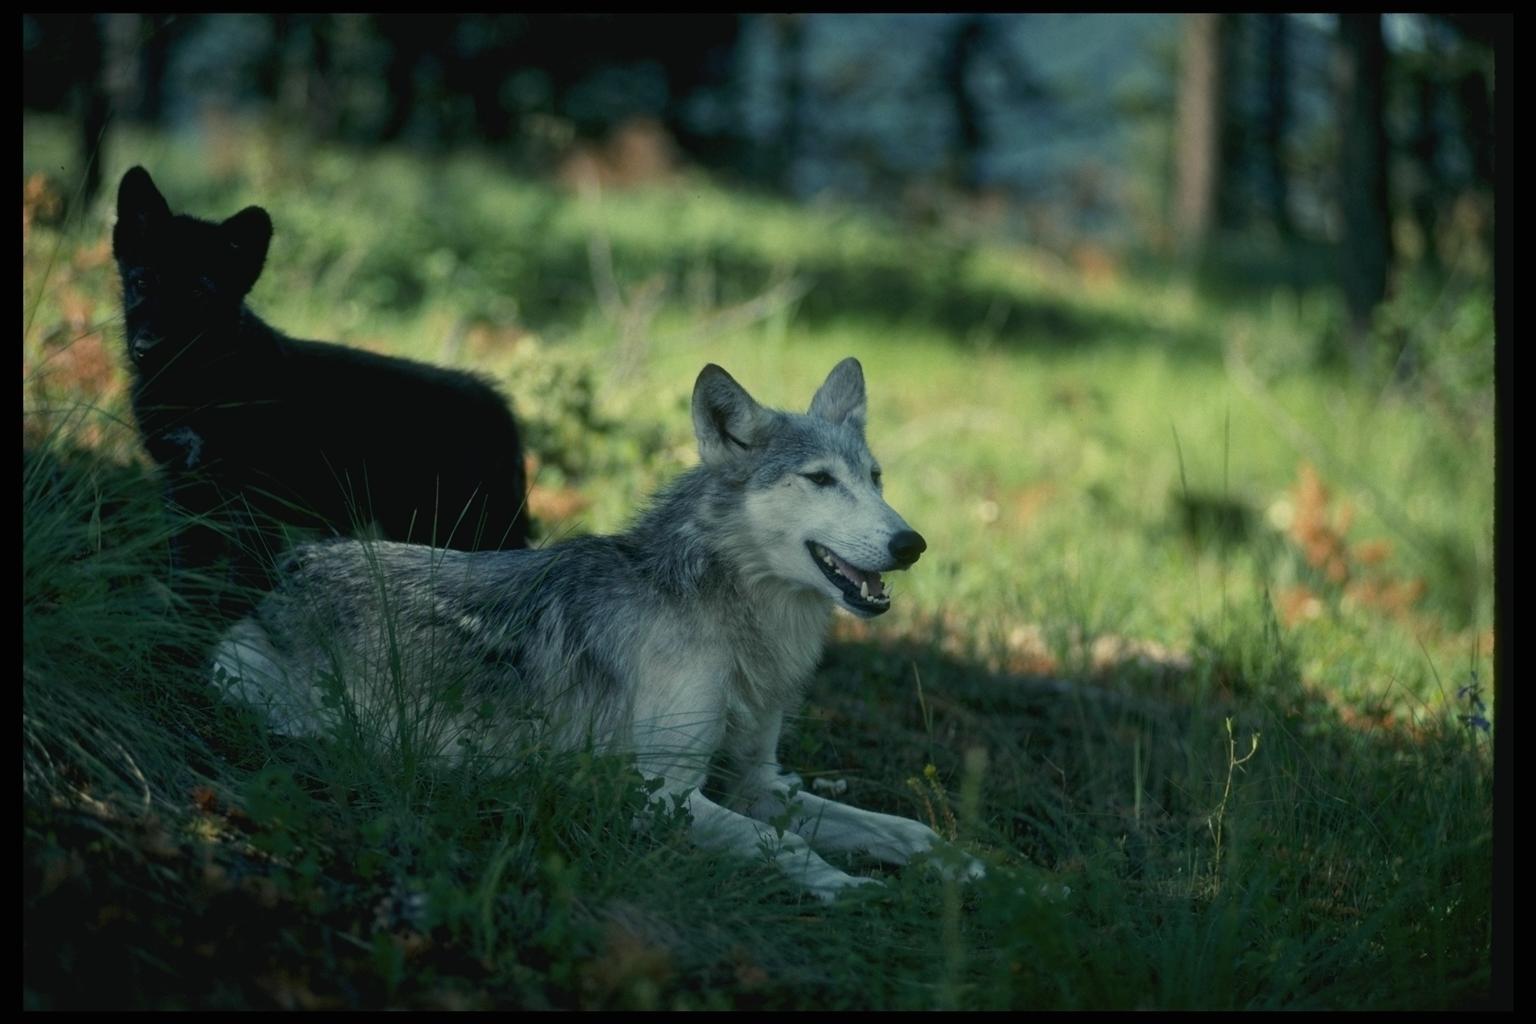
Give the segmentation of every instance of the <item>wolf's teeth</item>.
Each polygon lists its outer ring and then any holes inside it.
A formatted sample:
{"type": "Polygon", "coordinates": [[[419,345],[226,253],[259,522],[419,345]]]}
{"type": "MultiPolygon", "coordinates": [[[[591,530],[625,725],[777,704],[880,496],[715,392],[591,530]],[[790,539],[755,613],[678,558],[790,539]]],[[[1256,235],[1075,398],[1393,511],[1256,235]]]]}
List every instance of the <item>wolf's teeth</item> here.
{"type": "Polygon", "coordinates": [[[860,594],[863,599],[868,600],[870,596],[869,594],[869,590],[867,581],[861,581],[860,586],[860,594]]]}

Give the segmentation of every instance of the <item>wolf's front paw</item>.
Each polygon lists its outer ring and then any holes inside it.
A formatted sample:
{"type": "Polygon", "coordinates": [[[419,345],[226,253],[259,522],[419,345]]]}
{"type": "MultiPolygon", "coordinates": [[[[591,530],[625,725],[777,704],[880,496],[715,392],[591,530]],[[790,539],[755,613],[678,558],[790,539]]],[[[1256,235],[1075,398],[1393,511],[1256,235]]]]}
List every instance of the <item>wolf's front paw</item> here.
{"type": "Polygon", "coordinates": [[[947,881],[962,882],[975,881],[986,877],[987,872],[984,863],[951,846],[945,844],[934,848],[927,859],[929,866],[947,881]]]}
{"type": "Polygon", "coordinates": [[[944,839],[930,827],[919,822],[903,818],[888,819],[887,828],[890,846],[894,855],[891,859],[901,864],[915,857],[931,854],[936,850],[944,848],[946,844],[944,839]]]}

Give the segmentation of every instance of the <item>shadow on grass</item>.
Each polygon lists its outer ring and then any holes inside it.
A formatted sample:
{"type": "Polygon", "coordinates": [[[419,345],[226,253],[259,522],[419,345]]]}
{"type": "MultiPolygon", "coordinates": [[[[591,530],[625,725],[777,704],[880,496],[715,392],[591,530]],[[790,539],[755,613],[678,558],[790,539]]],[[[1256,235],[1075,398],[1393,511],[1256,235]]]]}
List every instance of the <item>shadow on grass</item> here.
{"type": "MultiPolygon", "coordinates": [[[[1392,723],[1304,686],[1286,651],[1257,652],[1251,635],[1226,643],[1200,641],[1187,666],[1175,671],[1132,660],[1076,678],[1003,673],[942,652],[939,639],[836,643],[829,652],[785,761],[848,780],[850,802],[928,820],[1018,864],[1034,865],[1081,896],[1071,912],[1081,940],[1098,946],[1108,930],[1125,933],[1107,944],[1127,967],[1140,957],[1151,1005],[1412,1005],[1409,988],[1431,1003],[1476,1004],[1488,983],[1490,764],[1487,736],[1452,710],[1411,723],[1392,723]],[[1224,955],[1258,968],[1217,970],[1160,962],[1153,950],[1206,941],[1212,913],[1232,928],[1224,955]],[[982,796],[978,818],[966,821],[964,793],[979,781],[982,796]]],[[[992,940],[1006,948],[1011,924],[1005,920],[992,940]]],[[[1142,998],[1104,990],[1107,1004],[1142,998]]]]}
{"type": "MultiPolygon", "coordinates": [[[[1475,758],[1485,737],[1452,710],[1413,723],[1392,718],[1386,711],[1352,707],[1304,684],[1288,654],[1256,654],[1250,645],[1199,639],[1191,657],[1174,665],[1158,665],[1139,655],[1070,672],[1040,674],[999,671],[982,662],[945,653],[940,638],[893,640],[842,640],[830,645],[797,729],[803,736],[799,766],[808,772],[837,771],[899,781],[933,763],[944,778],[959,782],[967,749],[983,748],[996,786],[1052,802],[1075,814],[1125,816],[1119,827],[1174,820],[1204,821],[1220,794],[1209,787],[1225,780],[1230,753],[1226,723],[1230,718],[1239,757],[1249,749],[1251,733],[1262,734],[1261,755],[1244,775],[1262,781],[1266,762],[1295,785],[1316,784],[1340,792],[1337,768],[1356,780],[1371,776],[1395,789],[1403,761],[1475,758]],[[1305,779],[1296,775],[1297,761],[1309,764],[1305,779]]],[[[885,792],[893,810],[911,801],[872,782],[871,797],[885,792]]],[[[1355,792],[1348,802],[1357,805],[1366,795],[1355,792]]],[[[787,749],[796,751],[793,731],[787,749]]]]}

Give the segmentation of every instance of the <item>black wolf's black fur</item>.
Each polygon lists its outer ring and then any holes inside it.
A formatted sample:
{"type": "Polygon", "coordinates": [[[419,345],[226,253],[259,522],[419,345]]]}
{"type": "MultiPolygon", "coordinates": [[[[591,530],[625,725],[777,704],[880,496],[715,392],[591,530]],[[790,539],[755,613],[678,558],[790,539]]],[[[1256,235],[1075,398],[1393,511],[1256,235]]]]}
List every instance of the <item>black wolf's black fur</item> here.
{"type": "Polygon", "coordinates": [[[350,534],[356,525],[376,522],[386,537],[469,550],[526,547],[525,480],[519,435],[507,405],[491,385],[470,374],[323,343],[291,339],[263,322],[243,302],[262,270],[272,232],[270,217],[252,206],[217,224],[173,213],[145,170],[135,166],[121,181],[113,247],[122,280],[126,339],[133,370],[133,408],[147,449],[167,477],[168,501],[194,517],[172,545],[177,569],[228,572],[236,583],[260,587],[268,581],[266,563],[282,544],[281,522],[350,534]]]}

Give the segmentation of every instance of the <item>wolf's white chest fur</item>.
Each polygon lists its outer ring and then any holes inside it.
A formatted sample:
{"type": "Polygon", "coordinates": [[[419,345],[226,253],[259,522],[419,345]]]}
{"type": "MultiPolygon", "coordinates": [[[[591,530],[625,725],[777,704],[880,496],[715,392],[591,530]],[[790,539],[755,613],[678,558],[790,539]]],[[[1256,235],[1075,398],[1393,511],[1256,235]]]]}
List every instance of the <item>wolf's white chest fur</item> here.
{"type": "Polygon", "coordinates": [[[726,602],[701,614],[658,617],[655,628],[639,645],[631,666],[637,676],[629,689],[635,698],[627,731],[632,751],[644,761],[658,761],[700,782],[708,761],[723,750],[735,757],[760,758],[766,731],[776,736],[779,721],[797,706],[822,653],[832,611],[824,597],[795,589],[774,587],[750,600],[726,602]]]}
{"type": "Polygon", "coordinates": [[[797,590],[777,593],[758,604],[753,612],[726,619],[733,662],[728,687],[734,710],[787,711],[797,704],[821,657],[832,614],[831,603],[819,595],[797,590]]]}

